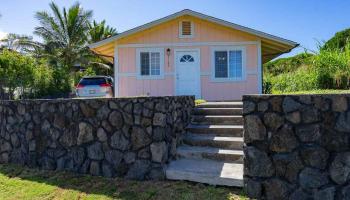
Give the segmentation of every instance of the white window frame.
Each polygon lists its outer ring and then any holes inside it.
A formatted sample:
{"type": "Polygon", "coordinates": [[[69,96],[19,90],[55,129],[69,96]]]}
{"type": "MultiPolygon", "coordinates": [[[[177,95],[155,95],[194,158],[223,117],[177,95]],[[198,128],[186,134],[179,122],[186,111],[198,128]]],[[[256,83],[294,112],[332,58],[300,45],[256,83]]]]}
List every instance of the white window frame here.
{"type": "MultiPolygon", "coordinates": [[[[245,81],[246,79],[246,47],[244,46],[223,46],[221,47],[212,47],[211,50],[211,81],[216,82],[221,82],[240,81],[245,81]],[[227,62],[229,62],[229,56],[229,51],[241,51],[242,53],[242,77],[236,78],[238,77],[234,77],[220,78],[215,77],[215,52],[217,51],[227,51],[228,53],[227,52],[228,57],[227,62]]],[[[229,71],[229,63],[228,64],[228,74],[230,74],[229,71]]]]}
{"type": "Polygon", "coordinates": [[[193,38],[194,36],[194,25],[193,21],[189,20],[181,20],[179,23],[179,38],[193,38]],[[191,35],[183,35],[182,32],[182,22],[183,22],[185,21],[189,21],[191,24],[191,35]]]}
{"type": "MultiPolygon", "coordinates": [[[[137,48],[136,51],[136,59],[137,75],[137,79],[164,79],[164,59],[164,48],[137,48]],[[140,57],[141,52],[155,53],[159,53],[160,57],[160,74],[158,75],[151,75],[151,70],[150,72],[150,75],[141,75],[141,64],[140,57]]],[[[151,69],[151,67],[150,65],[150,71],[151,69]]]]}

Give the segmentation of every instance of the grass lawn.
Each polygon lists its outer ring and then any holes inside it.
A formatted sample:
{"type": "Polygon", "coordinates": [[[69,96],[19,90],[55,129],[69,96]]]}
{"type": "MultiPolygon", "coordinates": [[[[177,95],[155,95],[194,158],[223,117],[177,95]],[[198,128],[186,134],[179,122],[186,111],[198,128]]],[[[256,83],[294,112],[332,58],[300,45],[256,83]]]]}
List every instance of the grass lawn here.
{"type": "Polygon", "coordinates": [[[171,199],[196,199],[200,200],[209,199],[229,199],[231,200],[246,199],[242,194],[242,190],[240,189],[221,187],[216,187],[180,181],[147,181],[143,182],[135,181],[129,181],[121,179],[111,179],[100,177],[94,177],[86,175],[79,175],[72,173],[65,172],[47,171],[32,169],[15,165],[0,165],[0,200],[7,200],[28,199],[43,200],[53,199],[57,200],[88,199],[95,200],[99,199],[103,200],[108,199],[171,199]]]}
{"type": "Polygon", "coordinates": [[[287,92],[275,92],[272,94],[350,94],[350,90],[338,90],[326,89],[324,90],[315,90],[303,91],[287,92]]]}

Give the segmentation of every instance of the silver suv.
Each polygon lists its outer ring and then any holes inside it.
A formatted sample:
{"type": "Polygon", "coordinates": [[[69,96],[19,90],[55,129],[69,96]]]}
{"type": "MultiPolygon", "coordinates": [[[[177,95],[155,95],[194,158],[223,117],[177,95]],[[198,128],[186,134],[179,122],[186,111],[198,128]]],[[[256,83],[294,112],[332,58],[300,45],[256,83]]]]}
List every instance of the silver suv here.
{"type": "Polygon", "coordinates": [[[109,76],[91,76],[87,77],[83,77],[80,81],[78,85],[76,87],[76,93],[77,97],[113,97],[113,78],[109,76]]]}

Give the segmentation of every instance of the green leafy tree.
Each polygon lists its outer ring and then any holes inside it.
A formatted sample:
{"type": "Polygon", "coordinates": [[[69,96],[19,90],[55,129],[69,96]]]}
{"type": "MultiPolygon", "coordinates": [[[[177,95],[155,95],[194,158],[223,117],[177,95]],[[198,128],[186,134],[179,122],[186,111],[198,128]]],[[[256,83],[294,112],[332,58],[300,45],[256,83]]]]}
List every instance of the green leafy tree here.
{"type": "Polygon", "coordinates": [[[322,50],[328,50],[326,49],[333,50],[344,50],[345,46],[350,43],[350,29],[345,29],[345,30],[337,32],[334,36],[325,43],[321,49],[322,50]]]}
{"type": "Polygon", "coordinates": [[[3,48],[12,50],[22,52],[26,50],[26,44],[32,41],[33,39],[31,36],[15,34],[16,33],[9,33],[5,38],[0,40],[0,46],[3,48]]]}
{"type": "Polygon", "coordinates": [[[90,51],[87,45],[95,41],[104,39],[113,35],[116,34],[116,29],[110,27],[105,24],[105,21],[98,23],[96,21],[90,22],[92,17],[92,11],[85,11],[78,2],[76,3],[68,9],[64,8],[61,11],[55,3],[50,3],[51,12],[49,13],[45,11],[37,12],[35,17],[39,20],[40,26],[36,27],[34,33],[42,38],[44,42],[43,43],[31,42],[33,56],[40,58],[45,58],[48,62],[50,66],[55,66],[55,69],[53,78],[57,84],[63,80],[65,81],[65,86],[62,88],[69,88],[76,83],[75,79],[78,68],[82,67],[87,68],[91,67],[97,72],[103,72],[112,73],[109,63],[104,60],[90,51]]]}
{"type": "Polygon", "coordinates": [[[30,88],[32,84],[33,79],[34,75],[35,61],[34,59],[28,56],[24,56],[17,52],[5,49],[0,54],[0,80],[1,92],[5,94],[5,90],[9,95],[9,98],[12,99],[17,95],[23,94],[26,88],[30,88]]]}
{"type": "Polygon", "coordinates": [[[309,54],[311,53],[304,52],[291,57],[286,58],[282,58],[271,61],[265,64],[264,65],[264,74],[266,74],[274,76],[281,74],[295,71],[299,68],[304,66],[308,66],[311,64],[314,54],[309,54]]]}
{"type": "Polygon", "coordinates": [[[34,33],[42,38],[45,44],[44,49],[50,54],[49,59],[58,66],[66,68],[70,70],[78,63],[86,63],[88,59],[91,55],[86,46],[88,41],[87,36],[89,29],[89,23],[92,17],[92,11],[86,11],[81,7],[79,3],[76,3],[68,9],[64,8],[61,11],[57,5],[53,2],[49,4],[51,10],[51,14],[45,11],[37,12],[35,16],[38,19],[40,26],[36,27],[34,33]]]}
{"type": "Polygon", "coordinates": [[[89,24],[89,35],[88,33],[89,38],[89,42],[92,43],[97,42],[110,37],[116,35],[117,33],[116,29],[111,27],[107,25],[106,24],[105,20],[99,23],[94,20],[93,22],[89,24]]]}
{"type": "Polygon", "coordinates": [[[87,46],[90,43],[104,39],[116,34],[116,29],[106,25],[105,20],[99,23],[95,21],[91,22],[92,15],[92,11],[84,10],[78,2],[67,9],[65,8],[60,9],[54,2],[49,4],[51,11],[41,11],[34,14],[40,25],[36,27],[34,33],[41,38],[41,42],[33,41],[32,37],[13,34],[9,34],[8,37],[0,41],[0,45],[4,50],[0,52],[1,56],[0,71],[0,94],[5,92],[10,94],[11,98],[16,97],[15,93],[21,88],[21,94],[27,97],[60,97],[67,94],[76,83],[81,76],[99,74],[112,74],[111,65],[99,56],[94,54],[87,46]],[[87,69],[83,72],[78,71],[78,66],[87,69]],[[23,65],[24,61],[26,61],[27,65],[23,65]]]}

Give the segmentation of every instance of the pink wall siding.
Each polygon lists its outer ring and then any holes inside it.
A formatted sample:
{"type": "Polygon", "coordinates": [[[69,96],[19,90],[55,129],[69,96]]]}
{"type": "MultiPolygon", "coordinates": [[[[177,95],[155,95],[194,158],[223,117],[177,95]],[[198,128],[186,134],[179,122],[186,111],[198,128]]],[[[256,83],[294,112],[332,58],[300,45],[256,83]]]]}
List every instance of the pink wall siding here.
{"type": "Polygon", "coordinates": [[[257,44],[251,44],[245,45],[246,53],[246,80],[242,81],[218,82],[211,81],[212,61],[212,49],[214,46],[207,45],[193,46],[173,46],[172,43],[203,42],[240,42],[247,41],[252,42],[257,41],[256,37],[207,22],[199,19],[191,18],[194,22],[194,26],[195,34],[194,38],[186,39],[182,39],[178,37],[178,24],[181,19],[171,21],[167,23],[128,37],[123,39],[119,40],[117,45],[123,45],[118,47],[119,83],[119,96],[128,96],[149,95],[154,96],[171,95],[175,95],[174,64],[174,50],[189,48],[191,49],[200,48],[201,88],[201,94],[203,99],[210,100],[227,100],[240,99],[243,94],[259,93],[258,84],[258,52],[257,44]],[[158,43],[157,48],[171,49],[171,53],[168,65],[168,57],[165,52],[164,70],[165,74],[164,79],[158,80],[141,80],[137,79],[136,57],[136,48],[132,47],[127,47],[124,45],[135,44],[146,44],[153,44],[158,43]],[[165,42],[167,46],[163,45],[165,42]]]}
{"type": "Polygon", "coordinates": [[[174,81],[173,77],[167,76],[165,76],[165,78],[161,80],[137,80],[135,76],[133,77],[120,77],[119,84],[120,84],[119,91],[119,96],[163,96],[174,95],[174,81]]]}

